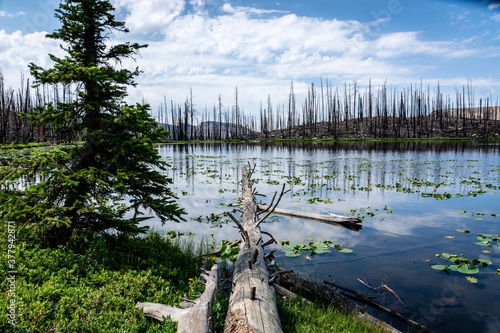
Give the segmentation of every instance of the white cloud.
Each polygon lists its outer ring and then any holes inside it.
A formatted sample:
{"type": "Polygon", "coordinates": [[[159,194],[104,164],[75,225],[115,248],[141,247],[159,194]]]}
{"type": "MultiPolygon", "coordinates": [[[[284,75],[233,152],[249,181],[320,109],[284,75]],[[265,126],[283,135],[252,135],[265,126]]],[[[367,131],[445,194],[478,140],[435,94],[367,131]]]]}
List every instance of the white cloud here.
{"type": "Polygon", "coordinates": [[[14,14],[10,13],[6,11],[0,11],[0,17],[12,18],[15,17],[26,15],[26,13],[22,11],[20,11],[14,14]]]}
{"type": "Polygon", "coordinates": [[[397,33],[385,34],[376,40],[374,44],[374,50],[377,55],[384,58],[397,57],[405,55],[411,55],[422,54],[447,58],[455,58],[472,56],[477,53],[477,51],[463,46],[464,41],[459,43],[446,41],[423,41],[418,39],[418,32],[399,32],[397,33]]]}
{"type": "Polygon", "coordinates": [[[202,11],[206,3],[206,1],[204,0],[189,0],[189,3],[197,12],[202,11]]]}
{"type": "Polygon", "coordinates": [[[8,80],[7,84],[15,84],[21,73],[29,74],[28,64],[31,62],[43,67],[49,67],[51,63],[49,58],[47,52],[57,55],[61,55],[61,50],[57,41],[45,38],[46,32],[38,32],[30,34],[22,34],[19,30],[10,34],[6,33],[5,30],[0,30],[0,63],[2,66],[2,71],[5,79],[8,80]]]}
{"type": "Polygon", "coordinates": [[[491,3],[493,4],[489,4],[488,7],[489,10],[493,10],[497,8],[500,8],[500,3],[491,3]]]}
{"type": "Polygon", "coordinates": [[[240,6],[234,7],[230,4],[229,3],[225,3],[222,8],[223,11],[232,14],[255,14],[259,15],[266,14],[283,13],[287,13],[286,11],[274,10],[267,10],[259,9],[251,7],[240,6]]]}
{"type": "Polygon", "coordinates": [[[150,34],[159,34],[164,33],[169,24],[177,17],[181,14],[185,7],[185,1],[181,0],[171,0],[167,1],[159,0],[143,0],[139,1],[135,0],[112,0],[113,5],[119,10],[125,10],[127,13],[125,20],[129,29],[135,33],[150,34]]]}

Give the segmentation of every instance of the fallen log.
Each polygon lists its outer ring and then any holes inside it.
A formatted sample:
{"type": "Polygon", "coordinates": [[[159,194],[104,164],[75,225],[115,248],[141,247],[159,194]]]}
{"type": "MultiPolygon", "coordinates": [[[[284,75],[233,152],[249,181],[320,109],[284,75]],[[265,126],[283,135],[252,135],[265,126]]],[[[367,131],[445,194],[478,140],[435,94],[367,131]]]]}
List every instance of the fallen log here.
{"type": "MultiPolygon", "coordinates": [[[[424,326],[410,319],[406,318],[397,312],[390,309],[351,289],[344,287],[333,282],[326,281],[326,277],[322,282],[343,290],[348,292],[354,295],[356,300],[360,302],[382,311],[403,322],[423,332],[430,332],[430,330],[424,326]]],[[[344,296],[351,298],[345,294],[344,296]]]]}
{"type": "MultiPolygon", "coordinates": [[[[313,213],[307,213],[284,209],[274,208],[273,211],[275,214],[307,219],[338,226],[346,228],[355,231],[359,231],[363,227],[359,224],[363,221],[361,219],[354,217],[347,217],[339,215],[331,214],[325,215],[313,213]]],[[[262,204],[258,204],[256,208],[260,211],[266,211],[270,209],[270,207],[262,204]]]]}
{"type": "Polygon", "coordinates": [[[390,325],[364,312],[360,306],[345,296],[340,293],[321,284],[312,282],[302,278],[298,277],[292,273],[283,273],[280,278],[280,285],[308,299],[317,301],[326,304],[331,304],[341,311],[348,313],[373,323],[374,324],[382,327],[388,332],[394,333],[401,332],[390,325]]]}
{"type": "Polygon", "coordinates": [[[242,241],[233,274],[233,285],[229,301],[229,306],[224,327],[224,332],[262,332],[277,333],[282,332],[276,302],[275,290],[269,284],[269,275],[262,245],[262,235],[256,219],[256,213],[257,209],[250,179],[252,171],[248,171],[242,166],[242,182],[243,224],[239,223],[232,215],[228,214],[238,226],[242,235],[242,241]]]}
{"type": "Polygon", "coordinates": [[[206,288],[202,295],[196,300],[190,303],[188,308],[181,309],[157,303],[144,303],[138,302],[135,308],[142,309],[144,315],[161,321],[165,318],[170,317],[172,321],[178,322],[178,326],[177,331],[181,333],[193,333],[191,332],[209,333],[213,333],[213,318],[212,314],[214,301],[217,294],[217,289],[218,265],[213,265],[210,271],[202,273],[201,276],[205,281],[206,288]]]}

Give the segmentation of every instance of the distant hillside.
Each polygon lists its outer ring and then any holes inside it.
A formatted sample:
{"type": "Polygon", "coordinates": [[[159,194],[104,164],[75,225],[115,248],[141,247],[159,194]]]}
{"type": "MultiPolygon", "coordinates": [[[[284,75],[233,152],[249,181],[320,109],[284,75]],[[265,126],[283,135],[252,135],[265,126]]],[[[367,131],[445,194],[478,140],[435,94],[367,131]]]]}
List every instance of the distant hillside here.
{"type": "Polygon", "coordinates": [[[323,122],[313,123],[259,133],[255,133],[255,139],[299,139],[322,138],[354,138],[358,139],[375,138],[429,138],[452,137],[500,137],[500,120],[491,119],[487,120],[481,118],[465,117],[458,118],[453,116],[455,112],[451,110],[446,110],[447,112],[438,113],[433,116],[421,117],[375,117],[336,122],[323,122]]]}

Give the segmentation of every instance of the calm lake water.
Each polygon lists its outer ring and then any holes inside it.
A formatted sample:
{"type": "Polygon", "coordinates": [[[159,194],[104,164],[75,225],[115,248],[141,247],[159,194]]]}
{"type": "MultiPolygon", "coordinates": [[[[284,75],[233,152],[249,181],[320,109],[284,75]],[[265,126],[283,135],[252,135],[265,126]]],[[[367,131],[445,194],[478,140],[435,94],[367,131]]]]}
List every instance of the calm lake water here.
{"type": "MultiPolygon", "coordinates": [[[[212,231],[216,240],[240,238],[238,233],[221,213],[234,209],[227,204],[236,204],[241,191],[239,184],[242,165],[257,165],[254,177],[258,192],[268,197],[256,197],[264,203],[269,203],[273,193],[280,190],[283,183],[290,192],[284,195],[279,207],[304,212],[350,214],[364,218],[359,232],[303,219],[274,216],[260,227],[277,239],[308,244],[328,237],[354,253],[341,253],[332,248],[330,253],[311,255],[308,251],[295,258],[287,258],[278,244],[277,262],[319,282],[327,275],[333,275],[329,280],[367,295],[376,297],[376,301],[438,332],[498,332],[500,328],[500,276],[496,273],[500,266],[500,248],[494,239],[491,247],[475,245],[479,234],[492,234],[497,237],[500,232],[500,144],[469,143],[395,143],[231,144],[159,145],[159,152],[172,166],[168,173],[174,182],[173,187],[187,213],[185,223],[169,223],[162,225],[157,221],[149,219],[148,224],[161,231],[195,232],[196,236],[208,240],[212,231]],[[479,268],[479,274],[467,275],[456,272],[447,273],[432,269],[432,265],[453,263],[435,255],[440,253],[460,254],[469,259],[489,259],[493,265],[479,268]],[[402,299],[379,287],[384,283],[402,299]],[[467,277],[478,279],[476,283],[468,282],[467,277]],[[373,288],[365,286],[360,279],[373,288]]],[[[399,325],[399,329],[406,330],[406,325],[399,325]]]]}

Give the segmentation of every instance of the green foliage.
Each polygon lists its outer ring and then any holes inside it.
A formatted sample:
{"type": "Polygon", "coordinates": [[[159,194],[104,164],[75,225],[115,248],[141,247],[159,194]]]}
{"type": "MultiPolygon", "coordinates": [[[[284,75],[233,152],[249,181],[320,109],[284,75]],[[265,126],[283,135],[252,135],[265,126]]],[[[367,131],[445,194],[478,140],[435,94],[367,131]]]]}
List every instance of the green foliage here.
{"type": "MultiPolygon", "coordinates": [[[[135,309],[136,302],[156,302],[176,306],[181,300],[181,294],[199,292],[200,284],[196,282],[199,272],[193,259],[176,247],[168,240],[155,233],[150,233],[144,237],[116,236],[106,235],[96,236],[90,240],[82,238],[74,238],[69,244],[55,248],[45,248],[30,241],[18,239],[16,243],[16,268],[18,272],[16,280],[17,327],[12,327],[5,320],[0,321],[0,332],[175,332],[177,325],[169,321],[160,323],[146,319],[139,310],[135,309]]],[[[7,281],[9,269],[6,258],[7,237],[5,233],[6,228],[2,225],[0,272],[0,316],[6,317],[9,287],[7,281]]]]}
{"type": "Polygon", "coordinates": [[[349,249],[340,247],[340,244],[335,244],[333,240],[329,239],[324,239],[320,241],[315,241],[314,239],[307,237],[310,241],[308,245],[301,243],[296,243],[290,244],[289,241],[283,240],[280,241],[283,249],[289,251],[284,254],[288,257],[297,257],[301,256],[301,251],[310,251],[312,255],[325,253],[330,252],[330,248],[334,249],[338,252],[348,253],[352,253],[353,251],[349,249]]]}
{"type": "Polygon", "coordinates": [[[43,233],[50,244],[60,244],[68,241],[74,230],[101,231],[110,229],[133,234],[145,231],[145,227],[139,227],[137,217],[145,209],[151,210],[164,222],[168,220],[183,221],[184,210],[177,206],[174,193],[167,186],[173,182],[162,173],[168,166],[160,157],[153,143],[167,140],[168,134],[148,113],[149,105],[126,105],[122,102],[128,85],[135,85],[133,80],[140,72],[112,67],[123,59],[134,56],[144,45],[127,43],[109,46],[107,42],[110,31],[128,32],[122,22],[117,22],[111,13],[114,9],[108,0],[65,0],[56,12],[63,26],[47,37],[61,40],[68,56],[60,58],[51,55],[54,66],[47,70],[30,63],[31,74],[36,78],[36,84],[77,84],[79,94],[72,103],[50,103],[27,114],[33,125],[51,125],[55,131],[73,138],[84,132],[83,144],[53,149],[28,158],[23,157],[12,160],[9,167],[0,169],[0,219],[17,221],[38,234],[43,233]],[[124,218],[128,212],[133,218],[124,218]]]}
{"type": "Polygon", "coordinates": [[[475,259],[471,260],[464,258],[462,254],[458,255],[446,253],[442,253],[440,256],[452,262],[452,264],[440,265],[432,265],[431,268],[449,273],[451,271],[457,271],[463,274],[476,274],[480,272],[478,266],[486,267],[492,264],[491,260],[481,259],[475,259]]]}
{"type": "Polygon", "coordinates": [[[491,247],[493,242],[496,241],[496,246],[500,246],[499,244],[500,238],[498,235],[494,234],[477,234],[479,235],[475,238],[480,241],[478,242],[476,242],[475,245],[491,247]]]}
{"type": "Polygon", "coordinates": [[[209,246],[213,250],[217,247],[218,251],[213,253],[212,259],[218,264],[223,263],[228,259],[235,261],[237,258],[239,253],[240,247],[238,246],[236,241],[221,240],[217,245],[212,232],[212,238],[213,238],[211,242],[204,243],[209,246]]]}

